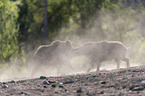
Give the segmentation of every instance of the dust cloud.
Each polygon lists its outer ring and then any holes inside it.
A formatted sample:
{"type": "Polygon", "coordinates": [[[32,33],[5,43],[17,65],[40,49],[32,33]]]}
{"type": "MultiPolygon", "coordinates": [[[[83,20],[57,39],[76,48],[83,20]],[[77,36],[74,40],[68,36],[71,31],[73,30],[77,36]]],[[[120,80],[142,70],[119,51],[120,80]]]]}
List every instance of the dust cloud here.
{"type": "MultiPolygon", "coordinates": [[[[62,40],[60,41],[70,40],[72,43],[72,47],[74,48],[82,46],[85,42],[91,41],[95,41],[95,42],[103,40],[118,41],[120,41],[128,47],[130,47],[130,48],[127,53],[127,57],[129,57],[130,61],[130,67],[140,66],[141,65],[145,64],[145,58],[144,60],[145,53],[143,55],[143,52],[145,52],[145,43],[144,44],[145,38],[144,40],[145,34],[145,20],[144,13],[142,12],[144,9],[139,10],[139,9],[134,10],[129,8],[127,9],[122,9],[120,13],[116,10],[116,12],[112,12],[107,10],[100,10],[100,11],[95,14],[97,14],[97,18],[91,22],[90,23],[91,27],[87,27],[85,30],[86,33],[81,36],[77,35],[81,30],[75,22],[70,22],[69,28],[64,26],[60,29],[59,35],[53,40],[62,40]]],[[[36,73],[34,77],[31,77],[32,71],[33,69],[36,65],[36,63],[32,61],[28,61],[26,65],[21,68],[18,63],[11,63],[6,66],[3,67],[0,71],[0,80],[19,79],[31,78],[38,77],[42,75],[49,76],[58,76],[57,72],[57,68],[48,64],[49,65],[44,65],[42,69],[38,71],[36,69],[36,73]]],[[[70,60],[66,58],[68,56],[62,57],[62,58],[67,61],[64,61],[64,66],[62,63],[60,66],[58,61],[55,65],[61,67],[61,71],[64,71],[59,76],[63,75],[67,75],[81,73],[86,73],[86,71],[89,65],[90,61],[89,59],[83,56],[77,56],[73,58],[70,60]],[[66,63],[66,62],[70,62],[71,60],[70,66],[72,66],[72,68],[68,67],[66,63]]],[[[117,65],[114,61],[104,62],[101,65],[100,70],[110,70],[116,69],[117,65]]],[[[122,62],[121,61],[120,68],[126,68],[126,63],[122,62]]],[[[95,68],[90,71],[95,71],[97,67],[93,67],[95,68]]],[[[55,58],[54,58],[54,59],[58,60],[55,58]]]]}

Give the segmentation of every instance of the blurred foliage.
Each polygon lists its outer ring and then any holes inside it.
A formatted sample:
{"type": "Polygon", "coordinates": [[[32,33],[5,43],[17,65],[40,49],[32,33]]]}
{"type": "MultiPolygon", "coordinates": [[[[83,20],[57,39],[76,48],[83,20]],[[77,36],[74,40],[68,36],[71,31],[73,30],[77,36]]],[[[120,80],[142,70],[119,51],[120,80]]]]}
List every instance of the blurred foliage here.
{"type": "Polygon", "coordinates": [[[17,41],[17,39],[18,33],[17,35],[18,29],[18,25],[17,27],[16,23],[18,16],[17,9],[18,11],[17,6],[17,5],[9,0],[1,0],[0,3],[0,63],[4,63],[6,61],[10,61],[12,59],[14,60],[19,51],[18,49],[19,49],[17,41]]]}
{"type": "MultiPolygon", "coordinates": [[[[48,26],[49,42],[53,41],[58,34],[59,34],[59,30],[63,28],[64,27],[70,27],[68,26],[70,23],[72,19],[78,27],[79,26],[81,27],[79,28],[85,29],[87,25],[87,23],[90,19],[90,17],[92,17],[100,7],[102,3],[105,0],[93,0],[95,1],[89,0],[47,0],[48,4],[47,8],[48,10],[48,26]]],[[[19,6],[20,10],[19,13],[18,24],[20,24],[19,37],[19,41],[20,43],[25,45],[25,49],[27,50],[31,49],[30,47],[35,47],[37,45],[43,44],[42,43],[44,39],[44,7],[43,0],[39,1],[40,0],[21,0],[21,4],[19,6]],[[29,44],[30,46],[29,48],[29,44]]],[[[77,33],[80,34],[78,35],[82,34],[82,31],[81,31],[77,33]]],[[[84,35],[86,33],[84,32],[83,32],[84,35]]]]}
{"type": "Polygon", "coordinates": [[[115,40],[120,41],[127,45],[129,48],[130,46],[129,52],[129,56],[134,63],[137,62],[143,62],[145,63],[143,59],[145,54],[144,53],[145,47],[143,48],[145,40],[145,28],[144,30],[145,24],[145,10],[144,12],[145,8],[141,5],[137,6],[137,8],[135,9],[130,8],[132,7],[124,8],[123,7],[119,1],[117,7],[116,4],[111,3],[113,7],[114,6],[113,10],[108,10],[108,8],[107,7],[102,9],[101,14],[102,25],[103,33],[105,34],[106,40],[115,40]]]}
{"type": "MultiPolygon", "coordinates": [[[[129,57],[133,58],[134,62],[138,61],[142,61],[144,60],[143,56],[145,56],[145,19],[145,9],[140,3],[134,10],[130,7],[124,7],[122,4],[122,0],[47,0],[48,4],[47,5],[48,33],[49,41],[47,42],[51,42],[56,39],[63,40],[67,40],[67,39],[71,40],[74,46],[78,46],[83,43],[89,41],[112,40],[117,40],[122,42],[130,48],[129,57]]],[[[1,43],[0,50],[0,62],[4,62],[8,60],[16,58],[17,56],[22,57],[26,57],[22,60],[26,61],[30,58],[26,53],[33,52],[39,45],[43,44],[44,39],[44,4],[43,0],[1,0],[0,3],[0,45],[1,43]]]]}
{"type": "Polygon", "coordinates": [[[133,63],[140,62],[145,63],[144,57],[145,55],[145,45],[144,47],[145,41],[145,8],[140,4],[139,3],[137,7],[136,5],[136,9],[132,9],[131,7],[124,8],[122,4],[122,2],[118,1],[119,2],[113,1],[115,2],[110,2],[110,0],[106,0],[102,5],[100,10],[95,13],[96,14],[92,21],[86,24],[90,26],[87,28],[86,27],[86,32],[87,36],[79,37],[76,33],[80,31],[80,30],[74,21],[73,21],[69,24],[71,25],[68,29],[67,27],[62,29],[57,38],[65,40],[65,39],[69,39],[73,41],[74,41],[75,44],[73,45],[77,46],[84,43],[88,41],[92,41],[109,40],[121,41],[122,42],[128,47],[129,47],[128,54],[131,60],[131,62],[135,62],[133,63]],[[70,33],[70,35],[65,36],[62,34],[67,34],[65,33],[70,33]],[[91,22],[91,26],[90,25],[91,22]]]}

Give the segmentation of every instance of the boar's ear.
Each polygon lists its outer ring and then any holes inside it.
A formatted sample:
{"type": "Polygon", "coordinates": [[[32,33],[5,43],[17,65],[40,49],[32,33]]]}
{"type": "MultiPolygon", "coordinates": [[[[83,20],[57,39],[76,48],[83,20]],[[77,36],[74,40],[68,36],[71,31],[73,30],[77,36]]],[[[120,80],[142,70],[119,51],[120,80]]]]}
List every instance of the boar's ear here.
{"type": "Polygon", "coordinates": [[[57,47],[61,44],[60,41],[55,41],[50,45],[53,46],[55,49],[57,47]]]}
{"type": "Polygon", "coordinates": [[[66,44],[67,46],[71,46],[71,42],[68,40],[67,39],[66,44]]]}

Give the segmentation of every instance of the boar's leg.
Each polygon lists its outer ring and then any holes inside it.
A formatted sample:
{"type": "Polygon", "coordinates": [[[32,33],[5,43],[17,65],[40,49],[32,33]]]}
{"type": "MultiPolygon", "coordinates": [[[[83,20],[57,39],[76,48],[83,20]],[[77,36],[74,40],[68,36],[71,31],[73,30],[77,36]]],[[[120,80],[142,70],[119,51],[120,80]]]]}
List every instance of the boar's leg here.
{"type": "Polygon", "coordinates": [[[101,62],[98,61],[97,64],[97,71],[99,71],[101,63],[101,62]]]}
{"type": "Polygon", "coordinates": [[[87,72],[91,72],[90,71],[94,66],[96,62],[94,61],[96,60],[91,60],[90,65],[89,63],[89,67],[87,71],[87,72]]]}
{"type": "Polygon", "coordinates": [[[117,69],[121,68],[120,67],[120,60],[117,58],[115,58],[115,60],[117,64],[117,69]]]}
{"type": "Polygon", "coordinates": [[[127,58],[123,58],[125,59],[121,59],[126,62],[127,66],[127,69],[130,65],[129,64],[129,59],[127,58]]]}
{"type": "Polygon", "coordinates": [[[57,65],[57,75],[61,75],[61,67],[58,67],[57,65]]]}

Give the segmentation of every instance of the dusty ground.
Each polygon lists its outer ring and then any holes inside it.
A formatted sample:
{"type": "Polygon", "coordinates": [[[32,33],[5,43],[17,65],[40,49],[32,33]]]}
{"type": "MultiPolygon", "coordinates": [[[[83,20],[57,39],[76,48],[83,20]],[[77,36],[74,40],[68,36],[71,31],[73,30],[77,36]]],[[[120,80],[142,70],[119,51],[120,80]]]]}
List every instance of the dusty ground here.
{"type": "Polygon", "coordinates": [[[73,75],[69,76],[53,77],[45,77],[41,76],[40,78],[23,80],[15,81],[14,80],[0,83],[0,96],[11,96],[9,95],[18,96],[26,96],[24,95],[33,96],[145,96],[145,91],[144,86],[141,86],[141,83],[144,79],[145,81],[145,67],[134,67],[127,69],[122,69],[110,71],[92,72],[93,73],[83,74],[73,75]]]}

